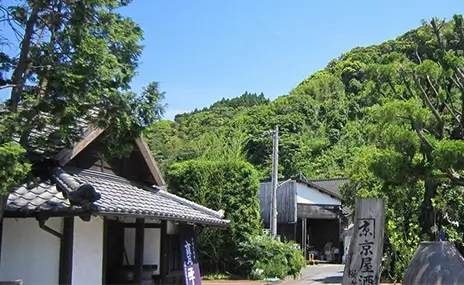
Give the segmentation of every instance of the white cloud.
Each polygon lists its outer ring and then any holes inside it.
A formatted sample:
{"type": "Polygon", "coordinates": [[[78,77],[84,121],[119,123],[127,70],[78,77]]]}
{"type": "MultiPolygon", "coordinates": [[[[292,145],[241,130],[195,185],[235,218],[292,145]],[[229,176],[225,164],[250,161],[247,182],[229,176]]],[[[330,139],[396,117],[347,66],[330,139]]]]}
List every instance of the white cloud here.
{"type": "Polygon", "coordinates": [[[179,114],[185,113],[187,112],[191,112],[188,110],[176,109],[172,109],[168,108],[165,113],[163,117],[165,119],[173,121],[175,116],[179,114]]]}

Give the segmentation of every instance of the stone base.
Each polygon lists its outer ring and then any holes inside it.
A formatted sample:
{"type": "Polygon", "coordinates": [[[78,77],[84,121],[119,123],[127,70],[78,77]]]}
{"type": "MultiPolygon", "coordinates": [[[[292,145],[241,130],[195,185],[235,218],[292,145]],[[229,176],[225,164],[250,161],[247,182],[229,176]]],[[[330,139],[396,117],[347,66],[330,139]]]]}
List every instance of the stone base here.
{"type": "Polygon", "coordinates": [[[402,283],[402,285],[456,285],[463,284],[464,280],[464,259],[459,252],[451,242],[421,242],[412,259],[409,265],[402,283]]]}

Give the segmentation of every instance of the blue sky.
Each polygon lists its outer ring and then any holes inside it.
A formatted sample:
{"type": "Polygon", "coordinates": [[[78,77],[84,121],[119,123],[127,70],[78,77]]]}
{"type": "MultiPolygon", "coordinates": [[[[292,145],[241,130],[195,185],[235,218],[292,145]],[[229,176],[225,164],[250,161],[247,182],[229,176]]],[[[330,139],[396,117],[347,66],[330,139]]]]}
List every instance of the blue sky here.
{"type": "Polygon", "coordinates": [[[145,47],[139,72],[132,85],[135,92],[151,81],[158,81],[162,90],[166,92],[168,107],[165,117],[172,120],[175,114],[207,106],[224,97],[228,98],[238,96],[245,92],[262,92],[271,99],[287,93],[311,73],[323,68],[330,60],[355,47],[375,44],[394,38],[407,31],[420,25],[422,19],[429,19],[435,16],[450,19],[454,13],[464,13],[464,2],[456,0],[431,1],[427,0],[376,0],[327,0],[323,1],[299,0],[135,0],[120,12],[133,18],[145,31],[145,47]]]}
{"type": "Polygon", "coordinates": [[[175,114],[207,106],[219,99],[238,96],[245,92],[263,92],[268,98],[274,98],[287,93],[308,75],[322,68],[332,59],[354,47],[375,44],[396,37],[410,29],[419,26],[422,19],[429,19],[435,16],[450,19],[454,13],[464,13],[464,2],[456,0],[431,1],[427,0],[392,0],[388,1],[358,0],[347,1],[341,0],[321,1],[297,0],[136,0],[122,12],[133,18],[145,31],[145,48],[139,75],[132,81],[135,91],[150,81],[159,81],[162,90],[166,92],[168,107],[166,118],[172,119],[175,114]]]}

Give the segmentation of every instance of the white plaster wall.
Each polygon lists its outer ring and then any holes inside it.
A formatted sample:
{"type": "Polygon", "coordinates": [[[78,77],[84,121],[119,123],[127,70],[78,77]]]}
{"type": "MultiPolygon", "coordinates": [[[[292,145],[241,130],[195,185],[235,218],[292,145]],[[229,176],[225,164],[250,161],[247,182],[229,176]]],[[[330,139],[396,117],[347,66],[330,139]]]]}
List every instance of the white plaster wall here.
{"type": "Polygon", "coordinates": [[[321,192],[317,189],[312,188],[304,184],[300,183],[296,183],[297,191],[297,203],[302,204],[309,204],[332,205],[342,205],[340,200],[329,195],[321,192]]]}
{"type": "Polygon", "coordinates": [[[89,222],[85,222],[77,217],[74,220],[74,237],[73,262],[72,284],[77,285],[102,284],[103,241],[103,219],[100,217],[92,217],[89,222]]]}
{"type": "MultiPolygon", "coordinates": [[[[35,218],[18,219],[6,218],[3,221],[3,229],[0,274],[0,280],[13,280],[22,279],[24,284],[45,285],[59,284],[60,239],[45,231],[39,228],[38,223],[35,218]]],[[[55,230],[61,233],[62,225],[62,218],[50,218],[45,224],[55,230]]]]}
{"type": "MultiPolygon", "coordinates": [[[[144,248],[143,265],[158,265],[158,269],[152,273],[156,275],[159,274],[160,258],[160,250],[161,230],[158,228],[145,228],[144,241],[144,248]]],[[[134,265],[135,241],[135,228],[125,228],[124,237],[124,245],[129,263],[130,265],[134,265]]],[[[124,264],[127,265],[126,259],[124,257],[124,264]]]]}
{"type": "Polygon", "coordinates": [[[166,230],[168,235],[174,235],[178,234],[179,231],[178,226],[177,224],[171,221],[167,221],[167,228],[166,230]]]}

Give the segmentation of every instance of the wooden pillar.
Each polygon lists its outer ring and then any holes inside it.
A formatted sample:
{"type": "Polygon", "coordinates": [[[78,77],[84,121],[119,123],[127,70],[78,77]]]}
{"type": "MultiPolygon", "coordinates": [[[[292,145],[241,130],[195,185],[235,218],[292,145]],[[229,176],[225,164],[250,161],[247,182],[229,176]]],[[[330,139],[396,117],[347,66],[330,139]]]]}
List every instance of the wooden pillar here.
{"type": "Polygon", "coordinates": [[[136,219],[135,232],[135,241],[134,260],[135,258],[134,265],[134,284],[141,284],[142,280],[143,270],[143,262],[144,240],[145,220],[143,219],[136,219]]]}
{"type": "Polygon", "coordinates": [[[169,266],[169,259],[168,261],[169,254],[168,256],[169,248],[167,230],[167,222],[168,221],[165,220],[161,221],[161,239],[160,250],[161,248],[160,257],[159,267],[160,269],[160,278],[161,284],[166,284],[166,278],[168,274],[169,266]]]}
{"type": "Polygon", "coordinates": [[[72,272],[73,262],[74,228],[74,217],[63,217],[63,225],[62,236],[60,246],[60,255],[59,278],[59,284],[66,285],[72,284],[72,272]]]}
{"type": "Polygon", "coordinates": [[[107,263],[108,265],[108,237],[108,231],[109,223],[107,218],[103,218],[103,243],[102,270],[102,285],[106,285],[107,284],[106,280],[108,268],[107,263]]]}
{"type": "Polygon", "coordinates": [[[296,222],[294,223],[293,232],[293,238],[292,238],[296,243],[297,239],[297,228],[298,222],[296,222]]]}
{"type": "Polygon", "coordinates": [[[306,218],[302,218],[302,247],[305,259],[306,261],[308,256],[307,255],[307,220],[306,218]]]}
{"type": "Polygon", "coordinates": [[[338,251],[339,253],[336,260],[337,263],[341,263],[341,258],[343,250],[343,244],[342,240],[343,238],[343,234],[342,230],[343,230],[342,224],[342,220],[340,216],[337,220],[338,224],[338,237],[337,244],[338,242],[337,248],[339,249],[338,251]]]}

